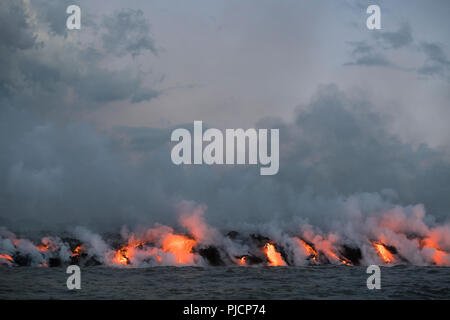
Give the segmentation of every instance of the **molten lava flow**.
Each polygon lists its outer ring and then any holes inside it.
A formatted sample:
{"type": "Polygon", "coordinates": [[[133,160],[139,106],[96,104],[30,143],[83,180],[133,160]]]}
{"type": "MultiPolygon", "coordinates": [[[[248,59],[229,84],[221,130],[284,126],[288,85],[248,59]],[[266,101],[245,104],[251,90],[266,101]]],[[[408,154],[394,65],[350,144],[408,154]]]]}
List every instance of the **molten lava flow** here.
{"type": "Polygon", "coordinates": [[[41,252],[47,252],[50,248],[51,247],[47,244],[42,244],[44,245],[38,245],[36,248],[41,252]]]}
{"type": "Polygon", "coordinates": [[[282,257],[280,253],[276,251],[276,249],[274,245],[270,243],[267,243],[264,248],[266,249],[264,251],[269,261],[269,265],[272,266],[286,266],[286,264],[282,257]]]}
{"type": "Polygon", "coordinates": [[[317,262],[317,251],[310,245],[306,243],[306,242],[299,238],[296,238],[298,242],[301,246],[311,258],[314,262],[317,262]]]}
{"type": "Polygon", "coordinates": [[[352,264],[350,261],[344,258],[339,258],[333,251],[329,250],[328,249],[325,253],[333,258],[337,260],[343,264],[349,266],[353,265],[352,264]]]}
{"type": "Polygon", "coordinates": [[[246,261],[247,256],[243,255],[245,256],[243,256],[239,259],[238,260],[239,265],[245,265],[247,264],[246,261]]]}
{"type": "Polygon", "coordinates": [[[72,257],[76,257],[81,255],[82,252],[86,250],[84,246],[78,245],[80,246],[77,246],[74,250],[72,254],[72,257]]]}
{"type": "Polygon", "coordinates": [[[374,242],[372,243],[379,255],[383,260],[386,263],[390,263],[394,261],[394,257],[390,251],[385,247],[385,245],[379,242],[374,242]]]}
{"type": "Polygon", "coordinates": [[[434,263],[437,265],[447,265],[446,258],[445,260],[446,254],[447,253],[443,251],[435,248],[435,253],[433,256],[434,263]]]}
{"type": "Polygon", "coordinates": [[[140,241],[142,240],[136,241],[130,239],[129,243],[130,242],[128,246],[125,246],[120,249],[116,251],[116,253],[114,257],[114,262],[118,264],[126,265],[131,263],[131,261],[133,254],[133,249],[145,245],[145,241],[140,241]]]}
{"type": "Polygon", "coordinates": [[[7,260],[11,262],[13,262],[13,258],[10,256],[6,254],[0,254],[0,259],[2,258],[7,260]]]}
{"type": "Polygon", "coordinates": [[[192,249],[195,245],[196,241],[185,236],[181,235],[168,234],[164,239],[162,246],[162,250],[166,252],[170,252],[176,256],[177,263],[181,263],[183,264],[192,262],[193,258],[192,249]]]}
{"type": "Polygon", "coordinates": [[[448,265],[448,260],[446,259],[447,255],[447,253],[439,248],[436,242],[429,238],[422,240],[421,245],[422,247],[426,247],[434,249],[434,253],[432,257],[434,263],[439,266],[446,265],[448,265]]]}
{"type": "Polygon", "coordinates": [[[128,249],[127,247],[120,248],[122,249],[117,250],[114,259],[114,261],[119,264],[125,265],[129,264],[128,249]]]}
{"type": "Polygon", "coordinates": [[[50,238],[44,237],[41,241],[42,244],[35,247],[41,252],[54,251],[55,251],[59,248],[58,247],[50,238]]]}

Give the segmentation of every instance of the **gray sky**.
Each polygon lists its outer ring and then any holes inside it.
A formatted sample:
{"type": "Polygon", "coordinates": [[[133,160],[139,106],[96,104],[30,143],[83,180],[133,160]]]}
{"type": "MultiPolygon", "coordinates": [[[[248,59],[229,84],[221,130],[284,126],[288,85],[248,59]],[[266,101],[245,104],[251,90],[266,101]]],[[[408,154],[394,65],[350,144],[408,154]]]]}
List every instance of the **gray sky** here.
{"type": "Polygon", "coordinates": [[[322,221],[327,214],[338,216],[347,209],[347,197],[356,197],[361,211],[373,211],[394,204],[406,205],[423,203],[430,214],[442,220],[448,219],[450,182],[449,146],[450,90],[449,2],[445,1],[375,1],[382,9],[382,30],[368,30],[365,26],[367,1],[206,1],[105,1],[7,0],[0,3],[0,148],[0,223],[13,227],[79,224],[113,226],[123,223],[144,223],[172,219],[174,204],[180,200],[191,200],[208,205],[208,219],[224,226],[241,221],[250,223],[298,218],[322,221]],[[280,128],[280,174],[264,179],[252,168],[175,167],[170,161],[170,130],[181,125],[191,126],[194,120],[203,120],[209,127],[230,128],[258,126],[280,128]],[[65,7],[78,3],[82,11],[82,29],[70,31],[65,29],[65,7]]]}
{"type": "Polygon", "coordinates": [[[449,24],[445,15],[446,2],[413,5],[402,1],[379,3],[382,7],[382,32],[370,31],[365,28],[365,4],[358,5],[351,2],[339,4],[334,1],[263,1],[259,3],[235,1],[145,2],[133,1],[126,5],[142,10],[149,20],[156,45],[161,52],[156,58],[149,52],[136,59],[152,72],[145,80],[161,89],[167,89],[159,98],[123,108],[123,101],[98,116],[103,125],[141,125],[160,126],[168,123],[175,124],[201,119],[220,127],[251,126],[262,116],[277,116],[289,121],[298,105],[307,104],[320,84],[336,83],[343,89],[350,91],[361,90],[368,95],[380,111],[392,115],[394,132],[410,142],[425,142],[435,145],[448,143],[447,138],[448,100],[448,66],[432,74],[421,73],[420,69],[428,58],[422,47],[426,43],[438,43],[444,53],[448,52],[448,39],[449,24]],[[367,66],[362,62],[358,65],[346,65],[361,57],[352,56],[354,42],[367,42],[377,56],[382,56],[390,65],[367,66]],[[396,41],[396,33],[401,33],[405,24],[410,35],[409,41],[393,48],[387,40],[396,41]],[[160,75],[164,77],[162,83],[155,84],[160,75]]]}

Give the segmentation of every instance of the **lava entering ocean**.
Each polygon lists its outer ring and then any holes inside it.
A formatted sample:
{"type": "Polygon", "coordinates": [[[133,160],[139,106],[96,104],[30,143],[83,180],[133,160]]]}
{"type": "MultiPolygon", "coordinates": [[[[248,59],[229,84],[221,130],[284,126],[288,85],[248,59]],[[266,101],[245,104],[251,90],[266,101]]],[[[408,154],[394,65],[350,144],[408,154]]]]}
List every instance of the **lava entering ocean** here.
{"type": "Polygon", "coordinates": [[[388,264],[394,262],[395,260],[394,256],[393,255],[387,248],[383,243],[378,242],[374,241],[373,244],[377,252],[384,262],[388,264]]]}
{"type": "Polygon", "coordinates": [[[274,244],[268,243],[267,243],[264,248],[265,248],[264,251],[267,257],[270,266],[286,266],[286,264],[281,255],[276,249],[274,244]]]}
{"type": "Polygon", "coordinates": [[[424,223],[421,215],[409,215],[388,212],[368,219],[359,229],[355,227],[349,232],[323,232],[309,225],[301,225],[287,233],[275,229],[265,234],[231,231],[226,233],[209,226],[204,220],[202,210],[198,210],[193,214],[183,214],[180,220],[184,229],[178,230],[167,226],[159,225],[134,232],[122,231],[120,239],[111,236],[103,237],[84,228],[79,227],[64,236],[46,236],[40,239],[26,239],[0,227],[0,265],[9,266],[28,266],[55,267],[66,264],[77,264],[85,266],[104,265],[124,267],[173,266],[216,266],[225,265],[248,266],[301,266],[331,264],[349,266],[376,264],[390,266],[401,264],[436,266],[450,266],[450,224],[430,228],[424,223]]]}

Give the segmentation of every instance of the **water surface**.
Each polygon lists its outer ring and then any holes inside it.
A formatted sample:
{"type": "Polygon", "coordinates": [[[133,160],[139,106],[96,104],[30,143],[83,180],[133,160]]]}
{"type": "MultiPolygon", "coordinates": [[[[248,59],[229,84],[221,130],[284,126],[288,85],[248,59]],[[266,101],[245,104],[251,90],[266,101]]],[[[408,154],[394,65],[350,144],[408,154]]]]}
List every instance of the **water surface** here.
{"type": "Polygon", "coordinates": [[[450,268],[436,267],[401,266],[381,268],[381,290],[368,290],[366,285],[367,275],[365,267],[327,266],[301,267],[163,267],[141,268],[118,268],[99,266],[81,268],[82,290],[68,290],[66,286],[67,275],[64,268],[0,267],[0,299],[450,299],[450,268]]]}

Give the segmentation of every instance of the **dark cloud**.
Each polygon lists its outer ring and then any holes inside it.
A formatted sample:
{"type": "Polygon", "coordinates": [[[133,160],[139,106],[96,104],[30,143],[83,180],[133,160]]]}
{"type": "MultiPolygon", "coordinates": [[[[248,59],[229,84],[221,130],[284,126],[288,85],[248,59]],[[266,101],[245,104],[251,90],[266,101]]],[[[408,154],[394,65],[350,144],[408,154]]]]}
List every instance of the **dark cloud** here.
{"type": "Polygon", "coordinates": [[[104,48],[109,51],[119,56],[129,53],[133,56],[137,56],[144,51],[150,51],[156,54],[156,49],[154,41],[150,35],[150,27],[148,22],[141,10],[124,9],[104,18],[103,25],[106,30],[102,37],[104,48]]]}
{"type": "Polygon", "coordinates": [[[446,78],[450,81],[450,61],[446,55],[441,45],[437,43],[424,42],[420,45],[420,49],[425,53],[426,59],[424,65],[418,69],[418,72],[425,75],[438,75],[446,78]]]}
{"type": "MultiPolygon", "coordinates": [[[[155,51],[147,24],[139,11],[120,11],[105,20],[106,33],[95,40],[105,40],[98,48],[88,42],[70,42],[70,35],[64,38],[55,26],[47,33],[51,41],[36,43],[33,26],[29,25],[24,2],[7,0],[0,3],[1,24],[9,20],[16,30],[4,26],[0,48],[1,81],[0,102],[0,224],[16,230],[35,228],[46,229],[81,225],[107,230],[125,224],[160,222],[171,224],[176,220],[174,204],[181,200],[191,200],[208,205],[207,220],[224,228],[275,221],[288,224],[294,219],[306,219],[320,226],[342,218],[344,213],[354,210],[369,212],[398,203],[407,204],[424,203],[427,209],[441,220],[449,219],[450,167],[445,154],[424,145],[416,148],[402,142],[388,132],[388,120],[373,111],[371,103],[364,97],[355,97],[333,85],[320,87],[309,104],[300,109],[292,122],[271,118],[261,119],[259,127],[280,129],[280,171],[276,176],[262,177],[257,167],[239,166],[214,167],[204,166],[174,166],[170,158],[170,133],[173,128],[120,127],[108,132],[99,132],[90,124],[76,119],[83,111],[104,107],[108,102],[126,100],[137,103],[157,97],[160,92],[143,84],[141,73],[125,63],[132,56],[155,51]],[[124,68],[108,69],[104,65],[115,63],[119,55],[124,68]]],[[[382,65],[387,63],[371,42],[356,42],[352,44],[354,64],[382,65]]],[[[405,31],[399,30],[399,36],[382,36],[372,41],[380,41],[386,45],[384,50],[409,46],[405,31]]],[[[432,46],[423,46],[430,62],[442,67],[449,61],[441,51],[432,46]]]]}
{"type": "MultiPolygon", "coordinates": [[[[115,62],[108,52],[81,38],[76,42],[59,35],[67,35],[59,29],[63,19],[67,17],[64,1],[46,1],[40,4],[36,22],[27,15],[33,7],[26,9],[25,2],[8,0],[1,3],[0,14],[2,18],[0,24],[2,42],[0,46],[0,66],[2,67],[0,91],[0,98],[17,107],[29,110],[44,118],[66,117],[77,116],[81,111],[97,108],[108,102],[128,100],[135,103],[149,100],[158,96],[158,91],[143,84],[144,78],[140,69],[128,65],[112,70],[107,67],[108,63],[113,66],[115,62]],[[38,31],[42,33],[48,32],[48,40],[44,38],[37,43],[35,35],[38,31]]],[[[147,41],[151,41],[145,19],[141,12],[129,15],[125,22],[112,17],[108,24],[109,29],[106,34],[110,35],[124,27],[126,33],[130,31],[130,41],[127,46],[131,54],[136,54],[148,47],[147,41]],[[142,42],[134,42],[135,38],[142,42]],[[137,36],[132,33],[137,30],[137,36]]],[[[89,32],[89,25],[83,25],[84,32],[89,32]]],[[[97,34],[92,30],[91,34],[97,34]]]]}
{"type": "Polygon", "coordinates": [[[9,81],[11,78],[16,77],[20,65],[16,59],[12,60],[11,58],[20,55],[20,51],[30,49],[36,46],[36,37],[32,28],[28,22],[24,3],[21,1],[5,0],[0,3],[0,70],[0,94],[5,95],[15,85],[9,81]]]}
{"type": "MultiPolygon", "coordinates": [[[[305,219],[320,226],[325,226],[348,212],[355,200],[360,211],[371,212],[397,204],[423,203],[430,212],[440,219],[445,220],[450,209],[450,166],[444,155],[423,145],[417,149],[401,142],[388,133],[386,119],[373,112],[370,102],[363,97],[353,98],[333,85],[320,88],[311,102],[301,110],[293,123],[270,118],[260,120],[259,126],[280,128],[280,172],[275,176],[261,177],[257,167],[228,166],[224,168],[204,166],[174,166],[170,159],[171,145],[169,141],[171,129],[117,127],[111,137],[98,133],[87,124],[73,122],[63,126],[39,123],[32,118],[27,122],[13,108],[0,126],[9,132],[0,139],[0,148],[6,151],[0,159],[0,180],[4,187],[0,191],[1,224],[16,229],[25,226],[86,225],[95,229],[106,229],[126,224],[174,223],[176,219],[174,203],[187,199],[208,205],[207,221],[226,228],[269,222],[275,219],[281,224],[288,224],[297,219],[305,219]],[[11,119],[20,120],[24,128],[8,125],[11,119]]],[[[192,124],[186,124],[187,129],[192,129],[192,124]]]]}
{"type": "Polygon", "coordinates": [[[376,30],[371,32],[371,37],[369,40],[359,41],[351,41],[347,43],[352,47],[351,54],[353,61],[343,64],[349,66],[366,66],[373,67],[377,66],[386,67],[392,67],[397,68],[395,64],[386,57],[386,53],[394,49],[399,49],[405,47],[410,47],[413,43],[413,38],[410,26],[405,23],[399,27],[399,29],[395,31],[384,31],[376,30]]]}
{"type": "Polygon", "coordinates": [[[359,41],[357,42],[348,42],[353,48],[351,53],[354,61],[346,63],[343,65],[352,66],[382,66],[386,67],[391,66],[391,62],[389,62],[387,58],[381,53],[377,51],[374,47],[370,45],[365,41],[359,41]]]}
{"type": "Polygon", "coordinates": [[[12,225],[19,229],[22,223],[28,228],[44,229],[58,227],[65,228],[75,224],[89,225],[107,229],[124,223],[145,220],[153,209],[160,213],[166,212],[162,199],[167,200],[166,196],[161,197],[158,184],[152,185],[139,176],[140,172],[134,169],[125,155],[115,149],[108,137],[100,135],[87,124],[77,123],[61,126],[38,124],[31,122],[29,127],[24,131],[13,130],[9,132],[10,138],[2,138],[0,145],[3,150],[9,151],[0,161],[2,186],[0,198],[1,215],[0,224],[12,225]]]}
{"type": "MultiPolygon", "coordinates": [[[[340,91],[333,85],[321,89],[308,107],[308,111],[300,114],[295,125],[288,129],[297,133],[290,133],[292,142],[286,141],[290,146],[284,152],[288,157],[287,162],[294,164],[281,174],[294,177],[292,170],[295,168],[307,172],[305,185],[321,194],[347,195],[360,192],[378,192],[384,189],[394,189],[402,203],[422,202],[433,211],[443,210],[442,214],[447,214],[450,204],[443,192],[434,190],[431,176],[441,176],[440,180],[450,178],[450,166],[445,156],[423,145],[416,150],[388,133],[389,120],[371,111],[371,103],[363,98],[355,99],[340,91]],[[433,195],[431,191],[438,192],[433,195]]],[[[444,184],[442,189],[449,190],[450,185],[444,184]]]]}
{"type": "MultiPolygon", "coordinates": [[[[132,217],[139,210],[139,218],[144,216],[142,209],[147,207],[158,208],[156,200],[151,206],[147,203],[159,198],[158,190],[153,191],[139,181],[139,175],[127,166],[129,156],[121,153],[107,137],[98,133],[91,125],[73,120],[84,112],[104,106],[108,102],[126,100],[137,102],[153,99],[159,92],[144,85],[142,73],[129,65],[111,70],[104,66],[114,62],[109,53],[80,38],[76,42],[60,28],[60,16],[66,17],[65,9],[61,12],[62,4],[50,0],[48,7],[41,3],[39,12],[22,1],[5,0],[0,3],[0,64],[2,71],[0,75],[0,150],[0,178],[1,182],[0,195],[0,224],[12,223],[19,227],[24,221],[30,227],[42,228],[74,222],[108,226],[108,210],[114,217],[114,224],[127,216],[132,217]],[[47,35],[37,42],[35,34],[40,32],[47,35]]],[[[83,25],[85,31],[89,33],[89,26],[83,25]]]]}
{"type": "Polygon", "coordinates": [[[398,49],[402,47],[407,47],[413,43],[413,39],[412,35],[411,28],[408,24],[403,24],[397,31],[375,32],[374,34],[374,38],[377,39],[384,48],[388,48],[398,49]]]}
{"type": "Polygon", "coordinates": [[[416,44],[409,24],[405,23],[396,31],[375,31],[371,33],[372,37],[368,40],[356,41],[349,41],[348,44],[351,48],[352,61],[343,64],[349,66],[389,67],[391,68],[402,69],[401,62],[397,63],[388,59],[386,55],[396,49],[407,48],[413,52],[419,52],[424,54],[425,58],[423,65],[407,69],[403,67],[403,70],[412,70],[420,75],[433,76],[439,76],[446,80],[450,80],[449,69],[450,71],[450,61],[445,53],[443,48],[439,43],[431,42],[424,42],[416,44]]]}
{"type": "Polygon", "coordinates": [[[139,89],[135,90],[134,94],[131,100],[132,103],[139,103],[143,101],[148,101],[157,97],[162,93],[159,91],[148,88],[137,88],[139,89]]]}
{"type": "Polygon", "coordinates": [[[38,18],[40,24],[45,25],[48,29],[48,33],[53,36],[56,35],[66,37],[68,36],[68,31],[66,26],[66,22],[69,15],[66,11],[70,5],[78,5],[81,9],[81,25],[83,29],[88,28],[98,30],[98,27],[95,21],[95,16],[83,3],[83,1],[77,0],[34,0],[29,3],[38,18]]]}
{"type": "Polygon", "coordinates": [[[0,37],[1,41],[0,46],[4,48],[21,49],[28,49],[35,45],[35,36],[31,26],[30,25],[27,20],[27,16],[25,12],[25,4],[21,1],[5,0],[0,3],[0,37]]]}
{"type": "MultiPolygon", "coordinates": [[[[50,33],[60,35],[67,35],[66,18],[67,20],[68,15],[66,14],[66,10],[69,5],[78,4],[77,1],[69,0],[34,0],[31,2],[33,7],[39,15],[40,19],[48,25],[50,33]]],[[[82,18],[84,24],[85,20],[84,14],[82,18]]]]}
{"type": "Polygon", "coordinates": [[[402,24],[397,31],[385,31],[377,30],[371,31],[369,39],[360,41],[349,41],[348,45],[352,47],[351,54],[353,60],[344,64],[350,66],[367,66],[396,67],[396,64],[389,60],[386,55],[389,51],[411,46],[413,43],[413,38],[410,26],[407,24],[402,24]]]}

